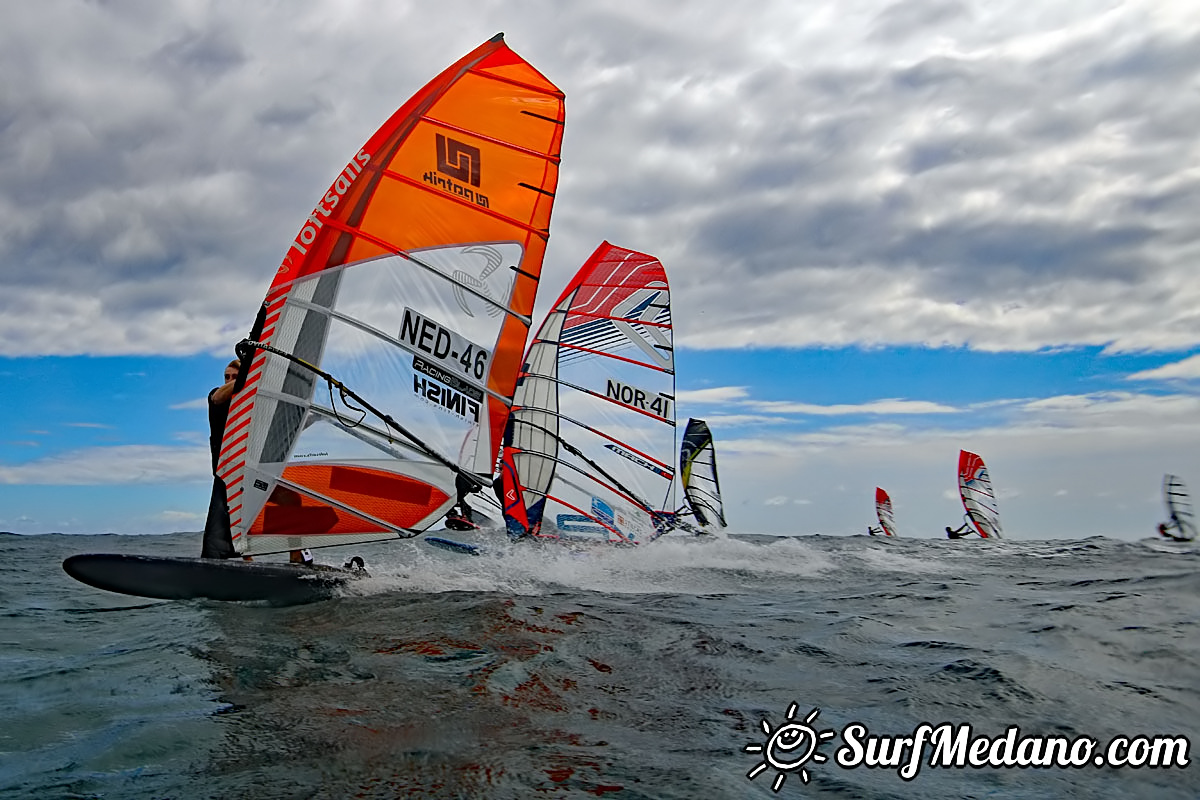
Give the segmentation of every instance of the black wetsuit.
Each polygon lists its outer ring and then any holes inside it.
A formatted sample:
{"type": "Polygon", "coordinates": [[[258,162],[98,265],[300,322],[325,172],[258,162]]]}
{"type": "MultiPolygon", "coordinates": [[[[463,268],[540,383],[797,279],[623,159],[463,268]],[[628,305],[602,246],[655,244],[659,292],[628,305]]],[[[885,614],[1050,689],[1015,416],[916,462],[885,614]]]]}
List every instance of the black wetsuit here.
{"type": "Polygon", "coordinates": [[[232,544],[229,512],[227,503],[225,483],[215,475],[219,454],[231,401],[213,404],[212,395],[218,390],[214,388],[208,395],[208,406],[210,429],[210,445],[214,477],[212,490],[202,543],[201,558],[228,558],[236,555],[232,544]]]}

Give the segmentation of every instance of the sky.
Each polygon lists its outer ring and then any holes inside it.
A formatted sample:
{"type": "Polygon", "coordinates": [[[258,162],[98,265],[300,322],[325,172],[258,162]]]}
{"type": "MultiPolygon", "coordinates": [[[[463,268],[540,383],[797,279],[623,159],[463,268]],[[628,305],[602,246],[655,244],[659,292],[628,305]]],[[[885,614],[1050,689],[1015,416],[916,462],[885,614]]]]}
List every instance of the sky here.
{"type": "Polygon", "coordinates": [[[1149,537],[1162,517],[1162,474],[1200,484],[1200,18],[1189,1],[788,0],[655,2],[317,0],[248,4],[231,0],[45,0],[0,7],[0,399],[0,531],[155,534],[201,529],[211,481],[204,399],[247,328],[288,245],[337,172],[390,114],[438,72],[496,33],[567,94],[560,179],[535,321],[602,239],[660,257],[672,282],[679,418],[704,417],[713,431],[730,528],[743,533],[860,535],[874,520],[874,487],[890,492],[901,536],[933,537],[962,520],[955,478],[960,447],[986,459],[1007,538],[1149,537]]]}

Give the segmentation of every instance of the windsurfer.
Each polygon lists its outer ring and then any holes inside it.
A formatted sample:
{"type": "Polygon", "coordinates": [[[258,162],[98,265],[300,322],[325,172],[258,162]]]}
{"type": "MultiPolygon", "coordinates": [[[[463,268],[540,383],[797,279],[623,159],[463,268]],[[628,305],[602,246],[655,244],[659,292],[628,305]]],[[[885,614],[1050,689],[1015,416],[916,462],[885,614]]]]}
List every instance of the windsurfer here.
{"type": "Polygon", "coordinates": [[[210,391],[207,398],[210,429],[210,446],[214,479],[202,544],[201,558],[229,558],[236,555],[232,544],[230,523],[225,484],[216,474],[218,459],[227,418],[241,363],[237,358],[227,364],[224,371],[224,383],[210,391]]]}
{"type": "MultiPolygon", "coordinates": [[[[225,383],[209,391],[208,406],[210,430],[210,446],[214,479],[203,537],[201,558],[231,558],[236,556],[232,541],[229,511],[225,484],[216,474],[224,431],[241,364],[238,358],[227,363],[224,372],[225,383]]],[[[308,550],[295,550],[290,553],[290,562],[311,565],[314,561],[308,550]]],[[[244,560],[253,560],[247,555],[244,560]]]]}
{"type": "Polygon", "coordinates": [[[972,532],[967,522],[964,522],[961,526],[952,530],[948,525],[945,529],[948,538],[953,539],[957,539],[964,538],[972,532]]]}
{"type": "Polygon", "coordinates": [[[868,535],[874,536],[883,535],[884,531],[880,528],[876,528],[868,525],[868,535]]]}
{"type": "Polygon", "coordinates": [[[457,504],[452,506],[446,518],[446,527],[452,530],[461,531],[474,529],[478,527],[474,524],[472,510],[466,500],[467,495],[479,491],[481,487],[459,472],[456,477],[457,504]]]}
{"type": "Polygon", "coordinates": [[[1160,523],[1158,526],[1158,533],[1162,536],[1173,541],[1190,541],[1185,537],[1180,536],[1171,532],[1172,529],[1182,531],[1182,527],[1179,524],[1177,519],[1172,514],[1172,519],[1170,523],[1160,523]]]}

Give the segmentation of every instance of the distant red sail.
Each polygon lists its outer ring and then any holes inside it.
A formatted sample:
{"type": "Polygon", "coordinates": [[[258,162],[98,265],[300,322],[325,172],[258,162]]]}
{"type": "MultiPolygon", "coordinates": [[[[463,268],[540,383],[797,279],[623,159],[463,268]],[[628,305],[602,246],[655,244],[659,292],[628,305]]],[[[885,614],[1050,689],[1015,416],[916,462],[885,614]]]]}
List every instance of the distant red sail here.
{"type": "Polygon", "coordinates": [[[662,265],[655,257],[603,242],[581,268],[544,320],[526,355],[506,434],[504,458],[516,477],[515,493],[522,507],[505,511],[510,534],[563,538],[584,538],[630,544],[652,540],[670,527],[674,511],[673,494],[675,441],[674,368],[669,287],[662,265]]]}
{"type": "Polygon", "coordinates": [[[892,502],[889,495],[884,489],[877,487],[876,492],[876,504],[877,518],[884,533],[888,536],[896,536],[896,530],[892,502]]]}
{"type": "Polygon", "coordinates": [[[988,470],[981,457],[961,449],[958,467],[958,479],[960,496],[970,523],[982,538],[1002,538],[997,505],[988,470]]]}

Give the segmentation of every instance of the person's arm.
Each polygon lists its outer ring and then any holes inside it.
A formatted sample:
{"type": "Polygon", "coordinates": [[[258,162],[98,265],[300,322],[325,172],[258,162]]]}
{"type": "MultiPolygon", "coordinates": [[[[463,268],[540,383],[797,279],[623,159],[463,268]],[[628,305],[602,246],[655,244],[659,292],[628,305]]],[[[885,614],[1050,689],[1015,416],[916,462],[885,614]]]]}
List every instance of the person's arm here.
{"type": "Polygon", "coordinates": [[[236,378],[215,389],[209,395],[209,403],[212,405],[222,404],[230,401],[235,390],[236,378]]]}

